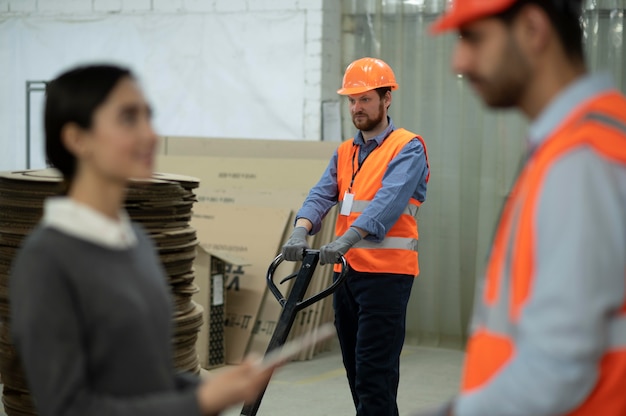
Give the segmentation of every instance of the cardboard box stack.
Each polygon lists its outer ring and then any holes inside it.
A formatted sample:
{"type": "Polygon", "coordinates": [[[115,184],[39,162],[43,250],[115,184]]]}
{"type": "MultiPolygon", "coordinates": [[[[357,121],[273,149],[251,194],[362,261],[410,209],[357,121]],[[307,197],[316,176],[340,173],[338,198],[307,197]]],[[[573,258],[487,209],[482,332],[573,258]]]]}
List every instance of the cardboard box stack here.
{"type": "MultiPolygon", "coordinates": [[[[336,148],[337,143],[266,140],[224,139],[165,137],[162,141],[162,152],[157,161],[159,170],[200,177],[200,186],[196,191],[198,198],[191,224],[196,229],[202,250],[217,251],[240,258],[242,263],[227,267],[225,275],[226,297],[225,342],[225,362],[230,364],[239,363],[248,352],[263,353],[267,347],[282,309],[266,288],[266,275],[268,267],[291,232],[295,214],[313,185],[319,180],[336,148]]],[[[289,337],[313,330],[321,324],[332,320],[332,299],[328,298],[300,312],[289,337]]],[[[328,215],[320,232],[309,240],[311,247],[316,248],[334,239],[334,208],[328,215]]],[[[309,289],[310,295],[330,285],[332,278],[332,266],[318,266],[309,289]]],[[[276,281],[298,271],[299,263],[283,262],[276,271],[276,281]]],[[[327,343],[302,353],[298,359],[309,359],[325,347],[327,343]]],[[[210,296],[201,291],[193,299],[206,306],[210,296]]],[[[282,292],[287,295],[291,281],[279,286],[282,292]]]]}
{"type": "Polygon", "coordinates": [[[44,198],[58,194],[62,190],[61,181],[55,172],[5,172],[0,174],[0,326],[0,373],[2,377],[3,389],[2,399],[6,414],[10,416],[35,415],[35,411],[19,358],[11,340],[10,331],[10,317],[8,293],[9,276],[11,264],[24,238],[38,222],[42,214],[44,198]]]}
{"type": "MultiPolygon", "coordinates": [[[[194,285],[193,265],[197,240],[195,231],[189,226],[193,204],[196,200],[193,190],[199,186],[197,179],[178,175],[155,174],[155,180],[130,183],[125,207],[133,220],[141,223],[153,239],[164,267],[169,277],[174,297],[175,310],[173,320],[174,365],[181,370],[199,372],[200,368],[196,348],[197,335],[202,325],[203,315],[202,307],[192,301],[191,296],[199,289],[194,285]]],[[[7,416],[35,415],[34,410],[20,362],[10,338],[10,324],[8,290],[8,280],[11,263],[23,239],[37,223],[41,217],[45,198],[59,194],[62,188],[60,175],[53,170],[0,173],[0,321],[2,325],[0,331],[0,372],[4,386],[2,398],[7,416]]]]}

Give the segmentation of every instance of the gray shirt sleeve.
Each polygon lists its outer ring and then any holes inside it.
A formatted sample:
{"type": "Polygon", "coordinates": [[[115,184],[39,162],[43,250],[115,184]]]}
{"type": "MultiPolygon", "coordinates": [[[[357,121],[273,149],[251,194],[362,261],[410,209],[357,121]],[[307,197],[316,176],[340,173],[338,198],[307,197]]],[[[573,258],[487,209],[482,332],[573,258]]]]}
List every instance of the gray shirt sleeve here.
{"type": "Polygon", "coordinates": [[[162,392],[148,395],[129,397],[115,397],[97,394],[90,388],[86,365],[85,348],[86,339],[81,335],[80,326],[81,314],[76,309],[75,294],[63,276],[58,263],[43,250],[31,249],[18,255],[11,280],[11,326],[16,346],[20,353],[31,391],[36,398],[40,416],[143,416],[200,415],[194,388],[162,392]]]}
{"type": "Polygon", "coordinates": [[[537,416],[562,414],[574,409],[585,400],[597,382],[599,361],[606,347],[608,318],[617,312],[624,302],[625,294],[624,271],[626,267],[626,169],[603,158],[589,149],[578,149],[559,160],[549,171],[538,201],[535,224],[537,249],[534,280],[529,300],[520,317],[517,347],[514,357],[486,386],[474,392],[460,396],[455,404],[454,413],[460,416],[488,415],[511,416],[533,415],[537,416]]]}

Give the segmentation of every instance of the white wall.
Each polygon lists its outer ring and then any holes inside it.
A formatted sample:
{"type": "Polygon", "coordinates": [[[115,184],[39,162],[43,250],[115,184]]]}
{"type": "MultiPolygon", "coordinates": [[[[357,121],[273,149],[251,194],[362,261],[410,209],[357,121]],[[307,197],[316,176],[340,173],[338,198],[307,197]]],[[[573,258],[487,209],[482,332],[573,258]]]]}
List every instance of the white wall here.
{"type": "MultiPolygon", "coordinates": [[[[85,62],[110,61],[129,66],[135,71],[156,111],[155,124],[160,134],[214,137],[321,140],[321,100],[337,99],[331,95],[341,81],[340,54],[340,1],[326,0],[0,0],[0,159],[0,170],[25,169],[26,103],[25,81],[30,80],[49,80],[68,67],[85,62]]],[[[43,93],[33,93],[33,106],[31,167],[43,167],[40,115],[43,93]]]]}

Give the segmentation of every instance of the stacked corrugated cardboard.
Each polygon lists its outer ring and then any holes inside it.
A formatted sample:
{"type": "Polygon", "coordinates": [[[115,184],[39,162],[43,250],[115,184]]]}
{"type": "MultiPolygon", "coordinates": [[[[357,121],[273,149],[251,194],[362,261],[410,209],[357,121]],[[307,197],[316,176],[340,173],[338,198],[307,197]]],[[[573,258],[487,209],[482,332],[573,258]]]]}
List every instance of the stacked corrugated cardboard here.
{"type": "MultiPolygon", "coordinates": [[[[159,170],[190,175],[200,178],[201,184],[197,191],[199,203],[195,206],[192,224],[197,230],[200,243],[206,250],[224,251],[244,259],[243,263],[232,267],[226,272],[226,363],[237,363],[249,352],[264,353],[282,309],[266,288],[266,273],[268,267],[290,234],[295,214],[304,200],[309,190],[321,177],[336,147],[336,143],[266,140],[214,139],[167,137],[162,140],[162,152],[157,162],[159,170]]],[[[289,337],[314,329],[321,324],[332,320],[332,298],[329,297],[300,312],[289,337]]],[[[310,240],[311,247],[316,248],[334,239],[334,209],[327,217],[322,230],[310,240]]],[[[315,293],[331,284],[332,266],[318,266],[309,289],[309,294],[315,293]]],[[[277,281],[297,271],[299,263],[283,262],[275,273],[277,281]]],[[[325,344],[303,352],[298,359],[311,359],[325,344]]],[[[282,293],[288,293],[290,281],[280,286],[282,293]]]]}
{"type": "MultiPolygon", "coordinates": [[[[192,207],[196,199],[193,190],[199,185],[195,178],[172,175],[156,174],[155,179],[150,181],[134,182],[129,185],[126,206],[128,213],[133,220],[141,223],[153,239],[164,267],[170,278],[175,305],[173,342],[176,368],[199,373],[199,363],[195,347],[198,332],[202,324],[202,308],[190,299],[198,289],[193,283],[193,265],[197,241],[195,232],[189,225],[192,207]]],[[[35,415],[34,410],[26,381],[17,355],[10,338],[10,326],[8,284],[10,265],[23,239],[37,223],[42,215],[45,198],[59,194],[62,189],[60,175],[53,170],[0,173],[0,321],[2,325],[0,333],[0,371],[4,385],[3,401],[7,415],[12,416],[35,415]]]]}
{"type": "Polygon", "coordinates": [[[133,181],[129,185],[125,203],[126,210],[133,221],[140,223],[155,243],[160,260],[168,276],[174,300],[173,335],[174,364],[180,370],[199,373],[200,369],[196,347],[198,333],[203,323],[203,308],[192,300],[192,295],[199,290],[194,283],[193,263],[195,258],[197,242],[196,231],[190,225],[192,207],[196,200],[194,191],[199,185],[197,178],[178,175],[156,173],[153,179],[148,181],[133,181]]]}
{"type": "Polygon", "coordinates": [[[11,264],[24,238],[40,219],[45,198],[58,194],[62,190],[61,181],[55,173],[47,172],[43,173],[27,172],[5,172],[0,174],[0,319],[2,327],[0,334],[0,372],[4,386],[2,399],[6,413],[10,416],[35,415],[35,411],[19,358],[11,340],[10,331],[10,319],[8,287],[11,264]]]}

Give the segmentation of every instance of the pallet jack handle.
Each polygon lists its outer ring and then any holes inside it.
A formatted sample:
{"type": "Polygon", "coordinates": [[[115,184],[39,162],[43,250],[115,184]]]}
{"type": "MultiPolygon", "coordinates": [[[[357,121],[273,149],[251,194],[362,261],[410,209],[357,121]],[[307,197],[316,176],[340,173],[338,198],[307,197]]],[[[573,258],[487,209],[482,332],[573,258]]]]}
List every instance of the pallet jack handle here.
{"type": "MultiPolygon", "coordinates": [[[[316,294],[304,300],[297,302],[296,306],[298,310],[303,309],[334,293],[338,287],[342,284],[345,279],[346,273],[348,269],[348,265],[345,258],[341,255],[340,262],[342,267],[339,275],[335,281],[330,286],[316,294]]],[[[276,285],[274,281],[274,273],[277,267],[284,261],[282,253],[279,253],[269,266],[267,274],[267,282],[268,288],[283,308],[285,306],[287,299],[276,285]]],[[[319,259],[319,250],[307,249],[304,252],[304,257],[311,255],[315,256],[316,260],[319,259]]],[[[297,272],[281,280],[281,284],[298,276],[297,272]]],[[[302,268],[315,268],[315,266],[308,262],[303,262],[302,268]]]]}
{"type": "MultiPolygon", "coordinates": [[[[307,299],[303,299],[319,260],[320,251],[308,249],[304,251],[304,256],[299,272],[284,279],[282,282],[295,278],[294,284],[286,298],[274,283],[274,272],[283,259],[282,254],[277,255],[267,270],[267,283],[269,289],[281,305],[282,311],[273,334],[266,351],[266,355],[275,350],[282,348],[286,341],[296,316],[297,312],[330,295],[344,282],[348,268],[347,260],[341,255],[340,261],[342,268],[338,276],[330,286],[307,299]]],[[[265,388],[253,402],[245,404],[239,416],[256,416],[265,391],[265,388]]]]}

